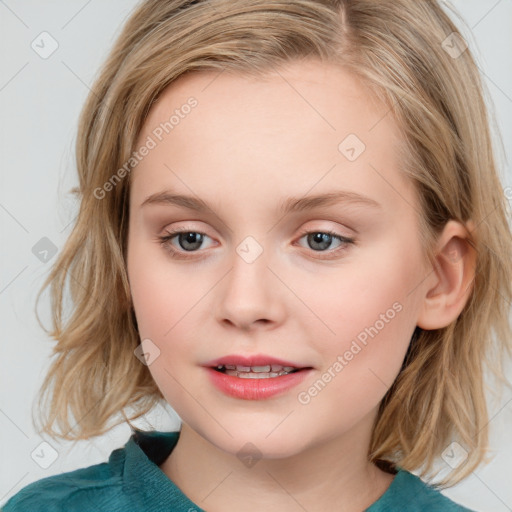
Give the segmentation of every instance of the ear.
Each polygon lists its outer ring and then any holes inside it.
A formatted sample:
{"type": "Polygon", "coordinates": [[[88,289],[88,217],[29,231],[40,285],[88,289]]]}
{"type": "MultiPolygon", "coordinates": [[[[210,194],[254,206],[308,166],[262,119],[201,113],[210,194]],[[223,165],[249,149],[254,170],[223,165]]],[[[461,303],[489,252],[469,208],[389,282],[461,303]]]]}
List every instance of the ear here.
{"type": "Polygon", "coordinates": [[[470,235],[475,229],[474,223],[470,220],[465,226],[458,221],[449,220],[439,237],[436,248],[434,267],[428,279],[426,279],[426,289],[417,323],[420,328],[427,330],[443,328],[455,321],[463,309],[472,291],[476,265],[476,251],[470,243],[470,235]]]}

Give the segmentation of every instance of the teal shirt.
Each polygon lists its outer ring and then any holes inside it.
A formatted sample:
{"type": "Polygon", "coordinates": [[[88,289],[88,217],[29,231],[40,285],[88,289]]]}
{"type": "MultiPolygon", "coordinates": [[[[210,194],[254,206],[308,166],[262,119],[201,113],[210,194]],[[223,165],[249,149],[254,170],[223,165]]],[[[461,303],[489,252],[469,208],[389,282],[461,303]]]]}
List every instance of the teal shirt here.
{"type": "MultiPolygon", "coordinates": [[[[4,505],[2,512],[180,512],[206,512],[188,498],[163,472],[159,466],[171,452],[179,439],[179,432],[150,432],[134,431],[125,446],[112,452],[108,462],[45,478],[32,483],[23,488],[4,505]]],[[[454,512],[471,511],[455,503],[411,473],[399,468],[393,481],[384,494],[364,512],[454,512]]]]}

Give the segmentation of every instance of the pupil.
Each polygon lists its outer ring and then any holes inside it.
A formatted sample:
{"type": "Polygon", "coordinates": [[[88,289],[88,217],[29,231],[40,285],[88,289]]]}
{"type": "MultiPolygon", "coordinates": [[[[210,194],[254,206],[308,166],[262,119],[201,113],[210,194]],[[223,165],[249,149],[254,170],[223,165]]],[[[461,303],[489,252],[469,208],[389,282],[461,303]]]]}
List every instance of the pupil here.
{"type": "Polygon", "coordinates": [[[316,248],[319,249],[327,249],[329,246],[331,241],[332,235],[326,234],[328,233],[322,233],[319,232],[308,235],[309,240],[308,241],[313,244],[322,244],[323,241],[323,246],[319,247],[316,248]]]}
{"type": "Polygon", "coordinates": [[[189,251],[199,248],[202,242],[202,235],[198,233],[189,232],[187,233],[183,233],[179,235],[179,239],[180,245],[184,250],[189,251]],[[185,245],[189,243],[193,245],[195,244],[198,246],[192,247],[188,247],[185,245]],[[200,238],[197,242],[196,238],[200,238]]]}

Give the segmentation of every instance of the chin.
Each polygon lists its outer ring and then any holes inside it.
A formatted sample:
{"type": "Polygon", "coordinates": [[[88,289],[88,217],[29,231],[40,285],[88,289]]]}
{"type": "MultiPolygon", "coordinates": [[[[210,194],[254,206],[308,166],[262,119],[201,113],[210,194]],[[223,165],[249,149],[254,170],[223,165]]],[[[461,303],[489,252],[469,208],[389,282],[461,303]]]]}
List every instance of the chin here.
{"type": "Polygon", "coordinates": [[[204,439],[226,453],[236,456],[242,460],[254,458],[255,459],[285,459],[299,454],[307,448],[308,443],[304,436],[298,433],[293,435],[285,429],[280,430],[279,426],[269,435],[272,429],[244,428],[231,426],[228,429],[232,437],[227,434],[221,429],[222,434],[216,430],[216,435],[212,436],[212,432],[201,434],[204,439]]]}

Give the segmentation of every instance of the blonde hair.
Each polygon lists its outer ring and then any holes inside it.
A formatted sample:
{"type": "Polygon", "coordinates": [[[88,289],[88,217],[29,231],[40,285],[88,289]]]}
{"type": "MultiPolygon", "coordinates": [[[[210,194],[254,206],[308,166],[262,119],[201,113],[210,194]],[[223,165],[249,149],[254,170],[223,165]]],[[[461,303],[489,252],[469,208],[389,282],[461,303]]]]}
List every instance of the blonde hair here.
{"type": "Polygon", "coordinates": [[[39,294],[50,285],[54,326],[49,333],[56,341],[52,364],[41,388],[38,405],[43,431],[54,437],[76,440],[102,434],[119,423],[143,416],[163,398],[147,368],[133,354],[140,341],[125,267],[130,176],[119,180],[101,200],[96,192],[129,160],[149,110],[165,88],[188,70],[225,70],[262,76],[267,72],[290,61],[310,57],[342,66],[359,77],[388,106],[404,135],[403,171],[413,180],[419,193],[424,251],[432,260],[434,240],[448,220],[475,221],[470,240],[477,253],[476,273],[470,297],[458,319],[444,329],[428,331],[417,328],[400,373],[383,400],[375,422],[368,457],[377,464],[392,463],[411,471],[421,468],[423,477],[433,468],[433,462],[454,439],[470,452],[466,461],[438,485],[453,485],[471,473],[483,460],[489,439],[484,371],[487,366],[504,381],[500,358],[511,353],[509,307],[512,297],[512,238],[507,219],[508,205],[498,176],[480,75],[469,49],[458,56],[448,54],[442,41],[460,32],[435,0],[195,0],[145,0],[136,9],[126,23],[91,90],[81,115],[76,146],[80,207],[75,226],[39,294]],[[66,283],[69,287],[72,307],[68,318],[63,313],[66,283]],[[133,413],[129,419],[124,411],[130,407],[133,413]]]}

